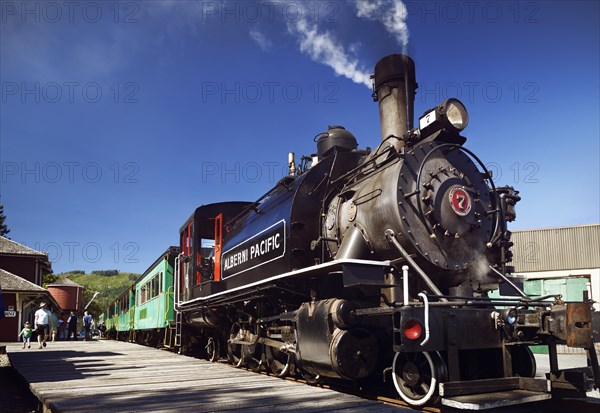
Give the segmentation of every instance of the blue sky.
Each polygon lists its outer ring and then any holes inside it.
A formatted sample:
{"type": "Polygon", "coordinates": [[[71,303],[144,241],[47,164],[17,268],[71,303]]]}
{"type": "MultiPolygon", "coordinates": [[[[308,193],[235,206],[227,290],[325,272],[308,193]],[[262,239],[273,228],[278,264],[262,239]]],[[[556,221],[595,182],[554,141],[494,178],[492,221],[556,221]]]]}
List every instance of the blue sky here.
{"type": "Polygon", "coordinates": [[[516,186],[522,197],[512,229],[520,229],[600,223],[600,85],[600,13],[598,1],[405,1],[406,20],[394,19],[395,1],[362,2],[379,7],[359,16],[356,2],[171,1],[74,2],[0,1],[0,195],[12,239],[50,254],[55,272],[114,268],[141,273],[168,245],[177,244],[180,224],[201,204],[230,200],[255,200],[284,174],[289,150],[299,155],[315,152],[313,137],[334,123],[343,125],[355,134],[361,147],[378,145],[380,137],[377,107],[364,80],[378,59],[389,53],[407,51],[416,61],[418,88],[415,105],[417,116],[448,97],[459,97],[471,114],[466,143],[494,172],[498,183],[516,186]]]}

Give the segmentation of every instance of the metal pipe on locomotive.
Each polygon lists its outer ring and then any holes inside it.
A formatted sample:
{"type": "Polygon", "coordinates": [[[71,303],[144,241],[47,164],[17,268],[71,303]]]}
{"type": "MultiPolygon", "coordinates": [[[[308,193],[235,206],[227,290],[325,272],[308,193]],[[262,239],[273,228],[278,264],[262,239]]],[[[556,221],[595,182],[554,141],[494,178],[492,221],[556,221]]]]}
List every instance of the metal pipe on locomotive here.
{"type": "Polygon", "coordinates": [[[520,198],[512,187],[495,188],[491,174],[474,154],[463,146],[467,139],[460,134],[468,124],[468,113],[460,101],[450,98],[423,115],[413,129],[413,101],[417,87],[414,62],[406,55],[389,55],[375,66],[373,99],[379,104],[382,141],[373,151],[359,150],[355,137],[341,126],[333,126],[317,137],[318,157],[296,168],[293,155],[289,158],[294,170],[256,202],[226,202],[199,207],[180,229],[182,252],[175,263],[176,344],[182,352],[199,353],[213,361],[225,356],[236,365],[268,370],[279,376],[299,373],[311,381],[334,380],[363,381],[374,377],[394,384],[399,396],[412,406],[439,402],[452,406],[465,407],[459,396],[492,398],[511,392],[515,403],[549,398],[548,390],[581,394],[600,383],[600,374],[592,337],[591,302],[564,304],[559,297],[530,298],[508,279],[511,241],[506,223],[516,218],[514,207],[520,198]],[[589,367],[567,371],[558,369],[556,344],[588,349],[589,367]],[[535,360],[528,345],[548,344],[552,372],[548,381],[535,378],[535,360]],[[503,281],[513,286],[519,298],[494,300],[487,295],[503,281]]]}

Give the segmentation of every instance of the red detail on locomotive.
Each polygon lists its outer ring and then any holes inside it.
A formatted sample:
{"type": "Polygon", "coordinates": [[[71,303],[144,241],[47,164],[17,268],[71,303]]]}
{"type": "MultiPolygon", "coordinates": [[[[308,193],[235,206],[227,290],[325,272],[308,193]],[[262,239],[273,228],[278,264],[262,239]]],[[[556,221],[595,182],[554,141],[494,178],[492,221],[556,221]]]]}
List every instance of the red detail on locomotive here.
{"type": "Polygon", "coordinates": [[[470,197],[466,190],[460,187],[453,187],[449,193],[449,201],[453,211],[460,216],[464,216],[468,215],[471,210],[472,206],[472,202],[470,197]]]}

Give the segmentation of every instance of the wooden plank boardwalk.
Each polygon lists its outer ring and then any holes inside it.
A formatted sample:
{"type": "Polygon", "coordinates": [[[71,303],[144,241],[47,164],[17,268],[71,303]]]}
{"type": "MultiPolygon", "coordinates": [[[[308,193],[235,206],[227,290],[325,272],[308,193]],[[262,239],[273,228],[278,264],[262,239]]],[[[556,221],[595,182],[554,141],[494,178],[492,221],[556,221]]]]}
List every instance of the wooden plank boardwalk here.
{"type": "Polygon", "coordinates": [[[102,340],[98,341],[55,342],[42,349],[32,344],[32,349],[22,349],[19,343],[6,346],[12,365],[29,384],[32,392],[43,404],[45,412],[165,412],[182,411],[205,412],[235,412],[274,413],[278,412],[295,413],[324,412],[344,413],[357,412],[406,412],[411,410],[359,398],[350,395],[234,368],[226,365],[204,361],[130,343],[102,340]]]}

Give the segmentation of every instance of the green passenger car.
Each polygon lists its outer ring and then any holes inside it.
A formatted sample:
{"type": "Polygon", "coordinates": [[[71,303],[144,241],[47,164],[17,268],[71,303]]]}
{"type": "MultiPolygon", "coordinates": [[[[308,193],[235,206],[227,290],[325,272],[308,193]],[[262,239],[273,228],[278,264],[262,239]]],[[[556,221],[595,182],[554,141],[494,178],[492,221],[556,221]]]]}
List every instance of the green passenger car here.
{"type": "Polygon", "coordinates": [[[142,275],[136,282],[119,296],[108,308],[102,316],[106,326],[106,337],[114,339],[136,342],[159,347],[164,346],[169,347],[173,345],[174,335],[174,300],[173,285],[175,260],[180,251],[179,247],[171,247],[167,249],[142,275]]]}
{"type": "Polygon", "coordinates": [[[117,319],[115,315],[116,314],[115,310],[116,302],[112,302],[105,311],[104,316],[104,320],[107,330],[107,337],[113,339],[117,338],[117,319]]]}
{"type": "Polygon", "coordinates": [[[179,247],[170,247],[152,264],[136,282],[135,286],[132,319],[133,324],[132,328],[135,332],[135,341],[153,346],[170,345],[169,327],[172,327],[174,318],[174,298],[173,283],[175,259],[179,253],[179,247]]]}

